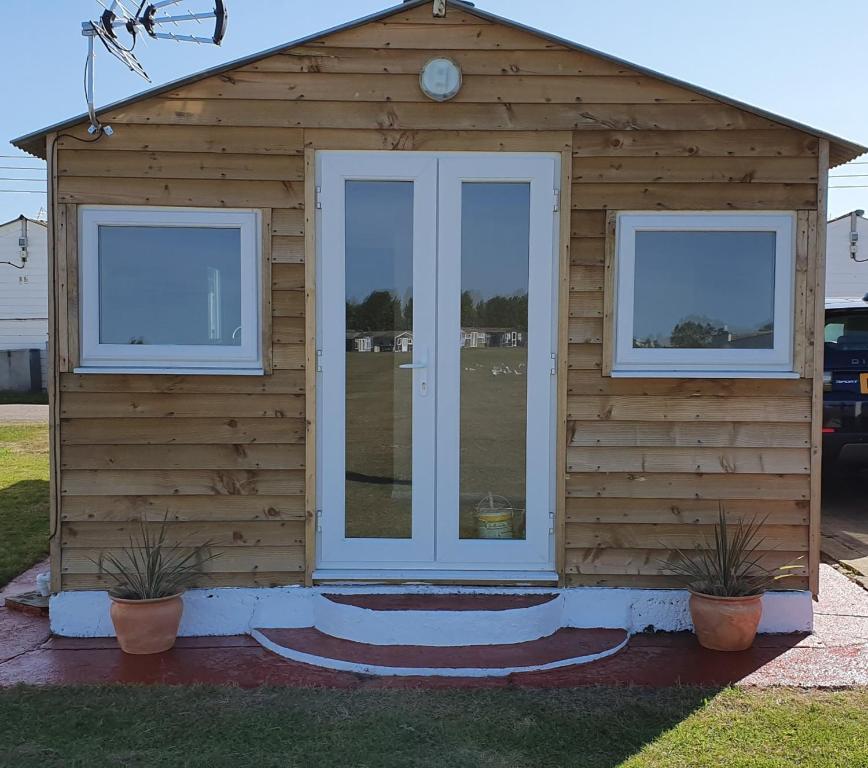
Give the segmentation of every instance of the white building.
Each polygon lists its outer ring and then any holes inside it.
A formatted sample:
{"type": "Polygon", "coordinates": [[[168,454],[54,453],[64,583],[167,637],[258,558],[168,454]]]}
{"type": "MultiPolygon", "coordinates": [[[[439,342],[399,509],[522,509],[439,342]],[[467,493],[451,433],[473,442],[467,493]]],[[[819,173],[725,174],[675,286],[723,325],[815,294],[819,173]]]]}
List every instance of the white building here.
{"type": "Polygon", "coordinates": [[[825,297],[830,298],[862,298],[868,291],[868,220],[864,216],[864,211],[854,211],[829,221],[827,227],[826,281],[825,297]]]}
{"type": "Polygon", "coordinates": [[[45,223],[22,216],[0,225],[0,351],[37,349],[41,351],[43,386],[45,382],[45,367],[48,332],[47,228],[45,223]]]}

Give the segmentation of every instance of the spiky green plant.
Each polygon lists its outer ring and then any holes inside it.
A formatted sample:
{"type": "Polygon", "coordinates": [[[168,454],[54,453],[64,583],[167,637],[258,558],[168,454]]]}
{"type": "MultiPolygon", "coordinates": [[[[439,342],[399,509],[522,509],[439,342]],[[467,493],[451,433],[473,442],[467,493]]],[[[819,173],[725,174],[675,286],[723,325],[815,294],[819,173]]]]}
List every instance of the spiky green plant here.
{"type": "Polygon", "coordinates": [[[758,595],[773,587],[779,580],[793,576],[789,571],[796,569],[799,565],[790,565],[769,569],[760,564],[760,551],[765,540],[759,533],[767,518],[758,521],[756,515],[749,523],[740,518],[733,525],[729,524],[722,504],[719,509],[719,521],[714,530],[714,541],[709,545],[703,546],[688,554],[679,549],[675,549],[676,561],[662,561],[667,571],[681,577],[687,586],[695,592],[712,596],[733,597],[758,595]]]}
{"type": "Polygon", "coordinates": [[[140,534],[137,541],[131,536],[129,546],[121,550],[120,556],[110,553],[103,555],[96,563],[100,569],[116,582],[109,594],[124,599],[139,600],[154,599],[179,594],[201,574],[204,563],[215,558],[217,554],[207,553],[211,541],[192,548],[185,546],[183,541],[171,544],[167,543],[167,520],[165,516],[156,530],[142,518],[140,522],[140,534]]]}

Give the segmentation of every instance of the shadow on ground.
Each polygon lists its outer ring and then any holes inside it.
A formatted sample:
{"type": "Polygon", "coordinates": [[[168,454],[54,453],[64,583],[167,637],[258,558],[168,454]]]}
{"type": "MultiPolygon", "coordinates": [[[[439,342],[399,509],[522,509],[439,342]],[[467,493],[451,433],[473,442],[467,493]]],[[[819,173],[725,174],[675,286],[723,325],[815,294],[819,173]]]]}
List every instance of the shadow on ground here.
{"type": "Polygon", "coordinates": [[[582,766],[592,768],[615,768],[702,709],[720,689],[679,688],[662,691],[625,688],[594,688],[545,692],[519,689],[494,691],[363,691],[191,688],[108,688],[14,689],[0,694],[0,715],[12,733],[24,734],[12,748],[17,768],[61,764],[36,761],[52,755],[61,756],[71,764],[100,764],[109,752],[126,755],[134,765],[177,765],[174,760],[186,755],[183,765],[277,765],[270,761],[281,755],[287,765],[315,765],[321,768],[351,765],[402,766],[582,766]],[[87,712],[99,713],[99,726],[74,727],[87,721],[87,712]],[[48,704],[67,714],[62,718],[44,717],[48,704]],[[28,726],[39,721],[38,730],[28,726]]]}

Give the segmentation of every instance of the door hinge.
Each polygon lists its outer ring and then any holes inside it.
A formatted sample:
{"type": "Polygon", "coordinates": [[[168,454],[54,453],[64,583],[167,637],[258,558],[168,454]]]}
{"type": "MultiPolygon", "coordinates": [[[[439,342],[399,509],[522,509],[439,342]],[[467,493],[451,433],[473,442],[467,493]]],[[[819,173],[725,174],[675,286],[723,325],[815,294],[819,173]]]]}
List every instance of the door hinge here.
{"type": "Polygon", "coordinates": [[[553,212],[560,212],[560,190],[556,189],[553,192],[553,212]]]}
{"type": "Polygon", "coordinates": [[[322,361],[323,349],[316,349],[316,357],[317,361],[316,370],[318,372],[322,372],[322,361]]]}
{"type": "Polygon", "coordinates": [[[321,186],[315,186],[315,209],[322,209],[322,190],[321,186]]]}
{"type": "Polygon", "coordinates": [[[323,509],[316,509],[315,513],[316,531],[320,534],[322,531],[322,527],[323,509]]]}
{"type": "Polygon", "coordinates": [[[551,353],[552,367],[550,370],[550,375],[557,376],[557,353],[551,353]]]}
{"type": "Polygon", "coordinates": [[[549,515],[550,519],[550,525],[548,533],[550,534],[554,534],[555,520],[556,515],[554,511],[550,511],[549,515]]]}

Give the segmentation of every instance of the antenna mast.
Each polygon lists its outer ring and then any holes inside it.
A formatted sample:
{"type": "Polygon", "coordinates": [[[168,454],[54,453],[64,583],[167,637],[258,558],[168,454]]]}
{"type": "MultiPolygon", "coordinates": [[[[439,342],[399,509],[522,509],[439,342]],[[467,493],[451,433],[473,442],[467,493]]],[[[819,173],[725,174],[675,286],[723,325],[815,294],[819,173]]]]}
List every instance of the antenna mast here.
{"type": "Polygon", "coordinates": [[[200,44],[220,45],[225,35],[228,21],[228,13],[225,0],[213,0],[213,8],[208,11],[183,13],[175,15],[158,15],[163,8],[180,4],[181,0],[160,0],[148,4],[143,0],[133,14],[118,0],[113,0],[108,7],[101,0],[97,0],[104,9],[98,20],[82,22],[82,35],[87,38],[88,48],[85,70],[85,94],[90,125],[88,133],[112,135],[111,127],[100,123],[96,114],[94,99],[95,39],[98,38],[109,52],[146,81],[151,82],[145,70],[133,53],[141,31],[153,40],[163,39],[200,44]],[[210,36],[185,34],[164,30],[168,26],[182,28],[191,22],[200,24],[209,19],[215,20],[210,36]],[[121,41],[119,34],[126,34],[126,45],[121,41]]]}

